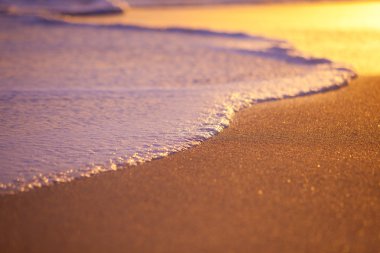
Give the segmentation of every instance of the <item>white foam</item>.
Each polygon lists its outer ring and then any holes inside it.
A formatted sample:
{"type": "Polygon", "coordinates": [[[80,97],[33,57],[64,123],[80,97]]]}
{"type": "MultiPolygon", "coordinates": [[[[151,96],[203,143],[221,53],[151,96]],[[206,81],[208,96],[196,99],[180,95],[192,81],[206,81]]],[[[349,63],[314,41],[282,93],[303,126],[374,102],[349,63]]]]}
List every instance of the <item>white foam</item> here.
{"type": "Polygon", "coordinates": [[[302,55],[285,42],[241,34],[227,34],[208,31],[177,29],[154,29],[126,26],[100,26],[76,25],[41,22],[33,18],[0,17],[0,116],[0,185],[3,192],[23,190],[92,174],[152,160],[191,147],[216,134],[229,124],[234,112],[256,102],[308,94],[339,87],[352,78],[354,73],[325,59],[318,59],[302,55]]]}

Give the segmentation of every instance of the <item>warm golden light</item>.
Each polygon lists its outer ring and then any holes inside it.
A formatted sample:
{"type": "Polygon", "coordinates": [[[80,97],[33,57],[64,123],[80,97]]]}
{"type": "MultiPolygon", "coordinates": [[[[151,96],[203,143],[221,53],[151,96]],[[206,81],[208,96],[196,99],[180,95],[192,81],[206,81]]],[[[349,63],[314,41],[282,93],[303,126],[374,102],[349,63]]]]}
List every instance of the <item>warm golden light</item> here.
{"type": "Polygon", "coordinates": [[[305,52],[312,52],[314,56],[326,57],[336,61],[351,64],[361,74],[371,75],[380,73],[380,3],[372,2],[348,2],[344,3],[283,4],[263,5],[239,5],[233,6],[173,8],[131,9],[126,15],[115,17],[104,17],[87,19],[92,22],[113,23],[117,22],[124,23],[158,27],[165,27],[170,26],[200,28],[235,32],[238,31],[289,40],[299,49],[305,52]]]}

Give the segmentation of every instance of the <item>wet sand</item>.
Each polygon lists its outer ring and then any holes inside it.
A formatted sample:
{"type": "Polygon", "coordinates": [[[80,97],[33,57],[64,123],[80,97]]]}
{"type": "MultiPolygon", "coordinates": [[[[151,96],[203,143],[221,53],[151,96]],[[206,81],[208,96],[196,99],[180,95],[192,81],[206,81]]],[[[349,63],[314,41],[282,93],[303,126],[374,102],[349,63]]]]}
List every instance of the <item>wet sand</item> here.
{"type": "MultiPolygon", "coordinates": [[[[237,113],[230,127],[218,135],[191,149],[165,158],[119,171],[100,174],[93,177],[13,195],[0,197],[0,252],[283,252],[378,252],[380,244],[380,78],[375,71],[360,64],[372,55],[370,50],[356,57],[346,56],[342,50],[335,54],[345,57],[351,57],[351,63],[359,67],[359,78],[342,89],[315,95],[259,104],[237,113]]],[[[357,37],[350,35],[342,46],[350,49],[357,41],[357,37]]],[[[310,29],[312,36],[328,41],[323,35],[324,31],[310,29]]],[[[319,53],[332,51],[327,41],[320,46],[319,53]]],[[[369,38],[377,38],[378,30],[367,30],[369,38]]],[[[364,42],[369,39],[360,29],[359,35],[364,42]]],[[[337,43],[332,37],[331,43],[337,43]]]]}
{"type": "Polygon", "coordinates": [[[377,252],[380,246],[380,125],[380,77],[362,77],[344,89],[323,94],[257,105],[238,114],[230,127],[217,136],[192,149],[140,166],[83,179],[12,196],[0,197],[0,244],[3,252],[347,252],[377,252]]]}
{"type": "Polygon", "coordinates": [[[380,56],[379,44],[380,38],[380,1],[365,1],[337,2],[330,2],[287,4],[239,5],[234,5],[206,7],[183,7],[139,9],[139,8],[129,10],[126,15],[90,17],[84,19],[79,17],[67,19],[71,21],[75,21],[105,24],[120,23],[152,27],[185,27],[197,29],[208,29],[226,32],[241,32],[273,38],[285,39],[294,44],[297,49],[317,57],[326,57],[335,61],[350,64],[362,75],[380,75],[380,66],[379,62],[380,56]]]}

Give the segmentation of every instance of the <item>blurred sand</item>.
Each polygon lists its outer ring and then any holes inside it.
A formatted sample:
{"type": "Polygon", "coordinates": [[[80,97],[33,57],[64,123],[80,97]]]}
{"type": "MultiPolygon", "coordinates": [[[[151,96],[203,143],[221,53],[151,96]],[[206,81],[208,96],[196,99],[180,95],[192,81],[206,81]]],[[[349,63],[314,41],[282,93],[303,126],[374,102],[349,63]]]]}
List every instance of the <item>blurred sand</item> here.
{"type": "MultiPolygon", "coordinates": [[[[326,57],[335,54],[336,59],[347,60],[358,68],[362,76],[343,89],[316,95],[267,103],[258,104],[237,114],[230,127],[217,136],[192,149],[172,155],[166,158],[116,172],[105,173],[89,178],[14,195],[0,197],[0,247],[2,252],[284,252],[378,252],[380,245],[380,92],[379,60],[373,56],[380,52],[358,48],[358,40],[365,47],[379,47],[379,31],[374,28],[340,33],[332,28],[307,29],[313,21],[306,14],[299,22],[305,26],[304,30],[291,29],[292,24],[287,28],[276,30],[275,26],[268,26],[268,35],[286,38],[294,38],[293,42],[302,49],[326,57]],[[306,43],[314,38],[314,44],[306,43]],[[366,69],[366,58],[370,61],[366,69]]],[[[292,17],[294,11],[306,5],[294,5],[265,7],[261,15],[270,17],[276,9],[284,8],[276,15],[276,19],[292,17]]],[[[152,20],[158,20],[157,15],[147,10],[152,20]]],[[[329,4],[318,4],[319,8],[329,8],[329,4]]],[[[266,30],[262,23],[261,32],[266,30]]]]}

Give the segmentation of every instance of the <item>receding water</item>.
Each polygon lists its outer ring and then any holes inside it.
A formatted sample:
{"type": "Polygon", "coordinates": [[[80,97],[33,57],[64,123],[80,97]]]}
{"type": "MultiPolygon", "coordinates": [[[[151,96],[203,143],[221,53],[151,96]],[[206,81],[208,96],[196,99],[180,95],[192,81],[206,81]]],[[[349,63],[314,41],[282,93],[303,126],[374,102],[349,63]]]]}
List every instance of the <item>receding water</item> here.
{"type": "Polygon", "coordinates": [[[287,42],[242,34],[230,34],[199,30],[173,29],[151,29],[131,26],[113,25],[106,26],[71,24],[27,16],[16,17],[2,15],[0,21],[0,185],[3,192],[11,192],[71,179],[159,158],[195,145],[219,132],[228,125],[234,112],[255,102],[307,94],[341,86],[354,76],[353,72],[326,59],[318,59],[306,56],[292,48],[287,42]]]}

